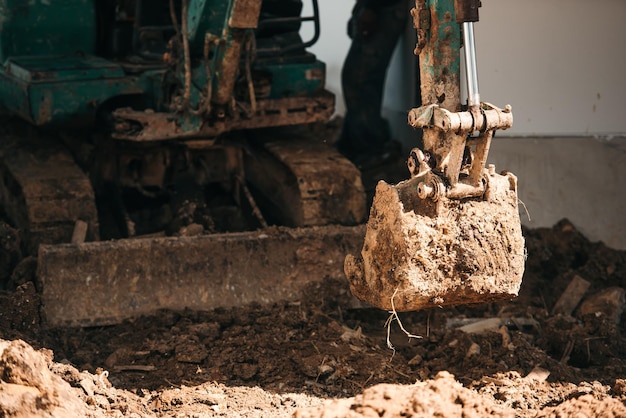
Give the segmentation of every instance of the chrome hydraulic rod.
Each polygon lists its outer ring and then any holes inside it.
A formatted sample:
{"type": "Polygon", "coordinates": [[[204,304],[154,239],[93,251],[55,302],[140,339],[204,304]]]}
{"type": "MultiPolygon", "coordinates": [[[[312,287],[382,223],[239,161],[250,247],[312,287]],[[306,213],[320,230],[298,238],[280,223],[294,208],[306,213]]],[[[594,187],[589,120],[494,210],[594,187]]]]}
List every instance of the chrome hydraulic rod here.
{"type": "Polygon", "coordinates": [[[463,39],[464,45],[465,65],[467,82],[468,98],[468,107],[479,106],[480,104],[480,97],[478,85],[478,79],[476,59],[475,44],[473,22],[463,22],[463,39]]]}

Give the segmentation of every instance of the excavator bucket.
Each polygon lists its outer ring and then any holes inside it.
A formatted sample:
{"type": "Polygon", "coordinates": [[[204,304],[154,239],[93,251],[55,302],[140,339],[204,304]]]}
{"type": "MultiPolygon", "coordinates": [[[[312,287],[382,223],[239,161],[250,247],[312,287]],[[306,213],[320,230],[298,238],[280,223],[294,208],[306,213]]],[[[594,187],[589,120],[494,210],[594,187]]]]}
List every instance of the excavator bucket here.
{"type": "Polygon", "coordinates": [[[361,300],[385,310],[411,311],[440,306],[477,303],[513,298],[518,293],[524,268],[525,254],[517,206],[516,178],[513,174],[500,175],[492,172],[485,174],[489,182],[488,197],[461,200],[444,198],[437,202],[420,198],[416,191],[425,178],[419,176],[392,186],[382,181],[378,185],[367,225],[364,245],[359,258],[348,254],[345,264],[345,272],[349,280],[352,293],[361,300]]]}
{"type": "Polygon", "coordinates": [[[415,148],[409,156],[408,165],[411,178],[396,185],[379,182],[367,225],[364,246],[359,256],[347,255],[344,267],[353,294],[363,301],[385,310],[410,311],[439,306],[490,302],[515,297],[519,290],[524,269],[525,251],[518,210],[517,179],[512,173],[497,174],[493,165],[485,166],[494,130],[510,128],[513,120],[510,105],[503,109],[481,102],[478,92],[474,49],[473,22],[478,20],[478,2],[459,0],[418,0],[412,12],[418,35],[422,106],[409,112],[409,125],[423,129],[424,150],[415,148]],[[463,29],[468,90],[468,106],[461,106],[459,81],[461,25],[463,29]]]}

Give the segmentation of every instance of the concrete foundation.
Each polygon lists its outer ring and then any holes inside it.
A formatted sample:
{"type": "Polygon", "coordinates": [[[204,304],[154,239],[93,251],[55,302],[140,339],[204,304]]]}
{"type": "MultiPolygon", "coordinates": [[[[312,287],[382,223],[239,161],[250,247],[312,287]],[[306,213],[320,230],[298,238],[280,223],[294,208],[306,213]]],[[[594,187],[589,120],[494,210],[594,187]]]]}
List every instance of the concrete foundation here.
{"type": "Polygon", "coordinates": [[[545,138],[495,138],[492,143],[489,162],[496,165],[496,171],[508,170],[518,176],[518,194],[528,210],[530,220],[522,205],[519,213],[523,224],[533,228],[551,226],[561,219],[568,218],[590,241],[602,241],[610,247],[626,251],[626,137],[603,139],[573,137],[545,138]]]}

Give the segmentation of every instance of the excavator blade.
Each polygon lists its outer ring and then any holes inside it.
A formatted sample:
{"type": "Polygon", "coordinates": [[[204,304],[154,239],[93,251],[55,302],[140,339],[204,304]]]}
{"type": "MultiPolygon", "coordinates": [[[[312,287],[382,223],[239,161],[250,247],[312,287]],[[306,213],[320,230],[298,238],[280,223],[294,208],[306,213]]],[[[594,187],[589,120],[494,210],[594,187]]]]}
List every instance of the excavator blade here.
{"type": "Polygon", "coordinates": [[[490,302],[512,298],[518,294],[524,269],[525,251],[518,210],[516,177],[509,173],[502,175],[490,173],[485,197],[463,200],[442,198],[439,202],[419,198],[416,191],[423,178],[416,177],[395,185],[379,182],[367,225],[363,248],[358,256],[348,255],[345,261],[345,271],[352,293],[360,299],[378,308],[403,312],[452,305],[490,302]]]}
{"type": "Polygon", "coordinates": [[[207,310],[222,307],[230,307],[253,303],[269,304],[283,300],[299,300],[310,284],[327,279],[343,279],[343,261],[347,253],[356,251],[362,244],[365,227],[326,226],[303,228],[271,228],[254,232],[202,235],[192,237],[150,238],[40,246],[38,257],[38,286],[41,290],[43,319],[48,326],[99,326],[117,323],[162,309],[180,310],[185,309],[207,310]]]}

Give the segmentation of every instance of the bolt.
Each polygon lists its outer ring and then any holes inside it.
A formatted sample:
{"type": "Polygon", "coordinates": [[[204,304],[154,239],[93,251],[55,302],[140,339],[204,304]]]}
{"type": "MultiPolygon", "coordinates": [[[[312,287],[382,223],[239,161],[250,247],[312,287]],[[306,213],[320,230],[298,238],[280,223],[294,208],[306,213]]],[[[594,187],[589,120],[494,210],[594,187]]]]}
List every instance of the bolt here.
{"type": "Polygon", "coordinates": [[[429,197],[433,197],[435,193],[435,189],[432,184],[427,184],[423,182],[418,185],[418,196],[423,200],[429,197]]]}

